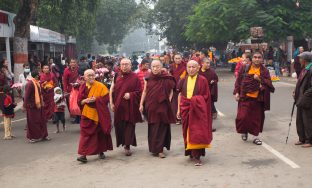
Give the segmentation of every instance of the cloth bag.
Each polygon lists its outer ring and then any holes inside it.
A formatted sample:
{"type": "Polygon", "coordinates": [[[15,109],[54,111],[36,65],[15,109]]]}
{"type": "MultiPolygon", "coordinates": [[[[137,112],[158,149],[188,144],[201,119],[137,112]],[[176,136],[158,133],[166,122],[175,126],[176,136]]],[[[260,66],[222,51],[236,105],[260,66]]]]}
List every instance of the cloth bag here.
{"type": "Polygon", "coordinates": [[[78,93],[79,91],[75,89],[72,89],[71,93],[70,94],[69,100],[70,114],[73,115],[79,115],[77,116],[81,115],[81,111],[79,106],[78,105],[77,101],[78,97],[78,93]]]}

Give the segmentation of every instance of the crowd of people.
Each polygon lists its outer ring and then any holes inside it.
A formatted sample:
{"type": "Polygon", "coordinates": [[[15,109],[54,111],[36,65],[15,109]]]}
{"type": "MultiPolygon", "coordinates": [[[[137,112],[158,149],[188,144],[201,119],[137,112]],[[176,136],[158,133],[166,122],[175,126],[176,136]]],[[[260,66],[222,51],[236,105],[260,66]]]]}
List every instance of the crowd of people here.
{"type": "MultiPolygon", "coordinates": [[[[27,116],[26,137],[32,143],[50,140],[47,129],[47,125],[50,120],[56,125],[56,133],[60,132],[59,124],[62,123],[62,130],[66,131],[65,116],[66,106],[72,119],[72,123],[80,123],[80,137],[77,160],[86,164],[88,155],[98,155],[100,159],[105,159],[105,152],[113,149],[111,131],[114,126],[117,147],[123,146],[125,155],[132,156],[132,146],[137,146],[135,125],[146,120],[148,124],[148,142],[149,150],[152,154],[161,158],[166,158],[164,148],[170,151],[171,135],[171,123],[182,124],[183,135],[185,148],[185,155],[190,157],[196,166],[202,166],[200,158],[205,155],[205,149],[210,148],[213,137],[213,132],[217,130],[213,125],[213,120],[217,118],[218,112],[214,104],[218,101],[218,76],[213,67],[215,63],[208,49],[201,50],[181,53],[164,53],[159,56],[150,57],[149,53],[139,64],[136,57],[130,59],[123,57],[97,57],[89,55],[78,60],[61,58],[57,63],[51,58],[41,64],[31,58],[29,64],[24,64],[24,71],[19,77],[18,90],[23,99],[23,110],[27,116]]],[[[268,69],[264,65],[264,57],[262,53],[257,51],[253,53],[242,53],[242,60],[237,67],[235,73],[236,80],[233,94],[238,104],[238,108],[236,120],[236,128],[243,141],[247,141],[250,134],[254,144],[261,145],[262,141],[258,135],[263,131],[265,111],[270,110],[270,95],[275,89],[272,83],[268,69]]],[[[296,144],[305,147],[312,147],[311,115],[312,71],[312,56],[310,52],[302,52],[297,55],[300,63],[301,72],[298,77],[298,83],[294,93],[295,103],[298,107],[297,120],[297,127],[299,140],[296,144]]],[[[7,61],[3,60],[0,65],[1,103],[1,107],[4,117],[5,139],[14,139],[11,128],[11,120],[14,116],[15,103],[11,88],[14,75],[8,70],[7,61]]]]}

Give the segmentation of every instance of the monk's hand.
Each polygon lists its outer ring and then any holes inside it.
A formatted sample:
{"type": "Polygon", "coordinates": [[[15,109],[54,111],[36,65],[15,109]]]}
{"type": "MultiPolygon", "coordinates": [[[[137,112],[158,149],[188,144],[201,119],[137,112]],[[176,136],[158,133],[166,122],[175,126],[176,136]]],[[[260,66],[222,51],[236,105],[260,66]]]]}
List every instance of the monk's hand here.
{"type": "Polygon", "coordinates": [[[89,97],[89,103],[92,103],[96,101],[96,98],[95,97],[91,97],[90,99],[89,97]]]}
{"type": "Polygon", "coordinates": [[[115,105],[112,103],[110,103],[110,107],[113,113],[114,111],[115,113],[115,105]]]}
{"type": "Polygon", "coordinates": [[[180,110],[178,110],[176,116],[179,121],[181,119],[180,110]]]}
{"type": "Polygon", "coordinates": [[[139,110],[142,114],[143,112],[143,110],[144,108],[142,104],[140,104],[139,110]]]}
{"type": "Polygon", "coordinates": [[[255,80],[261,81],[260,77],[259,76],[255,74],[254,77],[255,80]]]}
{"type": "Polygon", "coordinates": [[[236,93],[235,98],[236,101],[239,101],[240,97],[239,98],[239,93],[236,93]]]}
{"type": "Polygon", "coordinates": [[[82,103],[84,104],[88,104],[92,102],[91,98],[87,98],[83,100],[82,103]]]}
{"type": "Polygon", "coordinates": [[[211,80],[210,84],[213,84],[214,82],[214,80],[211,80]]]}
{"type": "Polygon", "coordinates": [[[126,100],[129,100],[130,98],[130,94],[129,93],[125,93],[123,98],[126,100]]]}

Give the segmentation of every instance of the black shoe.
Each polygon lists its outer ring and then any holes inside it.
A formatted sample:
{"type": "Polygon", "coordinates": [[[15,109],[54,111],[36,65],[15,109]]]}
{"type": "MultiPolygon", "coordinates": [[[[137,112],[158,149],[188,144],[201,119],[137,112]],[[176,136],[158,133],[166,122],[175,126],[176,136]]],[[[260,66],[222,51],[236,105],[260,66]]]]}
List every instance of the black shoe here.
{"type": "Polygon", "coordinates": [[[87,159],[86,156],[81,156],[77,158],[77,161],[79,161],[83,163],[87,163],[87,159]]]}
{"type": "Polygon", "coordinates": [[[105,159],[107,157],[103,154],[105,153],[101,153],[98,155],[99,159],[105,159]]]}
{"type": "Polygon", "coordinates": [[[247,134],[242,134],[241,137],[243,141],[247,141],[248,139],[248,134],[246,133],[247,134]]]}
{"type": "Polygon", "coordinates": [[[212,132],[216,132],[216,128],[214,128],[213,127],[212,132]]]}

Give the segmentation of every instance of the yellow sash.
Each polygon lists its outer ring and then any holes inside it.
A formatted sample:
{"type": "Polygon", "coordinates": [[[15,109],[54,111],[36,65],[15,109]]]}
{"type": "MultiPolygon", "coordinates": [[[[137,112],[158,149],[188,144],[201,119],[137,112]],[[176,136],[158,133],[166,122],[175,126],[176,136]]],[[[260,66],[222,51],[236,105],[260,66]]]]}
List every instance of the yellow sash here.
{"type": "MultiPolygon", "coordinates": [[[[95,98],[102,97],[108,94],[109,92],[106,86],[103,84],[97,81],[95,81],[92,85],[89,92],[88,97],[88,98],[95,97],[95,98]]],[[[92,120],[96,123],[96,125],[98,124],[99,120],[98,114],[96,108],[93,108],[88,105],[84,105],[82,113],[82,115],[92,120]]],[[[88,88],[88,85],[87,86],[88,88]]]]}

